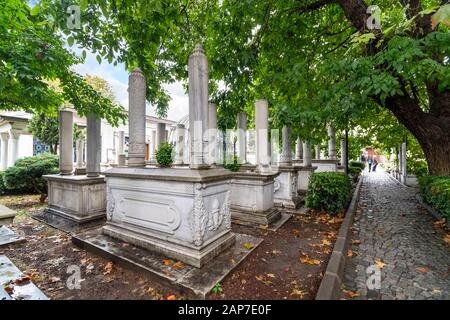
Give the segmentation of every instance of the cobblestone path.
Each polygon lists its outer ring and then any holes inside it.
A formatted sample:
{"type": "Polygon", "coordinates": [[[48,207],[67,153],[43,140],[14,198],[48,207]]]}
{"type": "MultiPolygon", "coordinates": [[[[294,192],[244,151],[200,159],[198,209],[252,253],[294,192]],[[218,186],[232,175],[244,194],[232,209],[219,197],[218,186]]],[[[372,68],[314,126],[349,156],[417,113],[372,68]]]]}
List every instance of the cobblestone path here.
{"type": "Polygon", "coordinates": [[[351,257],[347,258],[344,276],[342,299],[450,299],[450,248],[442,239],[444,235],[442,230],[434,226],[434,219],[416,199],[417,189],[403,186],[397,183],[381,170],[377,172],[365,173],[352,231],[351,257]],[[375,284],[374,270],[366,269],[372,265],[377,265],[381,271],[380,289],[373,288],[369,289],[366,283],[369,278],[369,284],[375,284]]]}

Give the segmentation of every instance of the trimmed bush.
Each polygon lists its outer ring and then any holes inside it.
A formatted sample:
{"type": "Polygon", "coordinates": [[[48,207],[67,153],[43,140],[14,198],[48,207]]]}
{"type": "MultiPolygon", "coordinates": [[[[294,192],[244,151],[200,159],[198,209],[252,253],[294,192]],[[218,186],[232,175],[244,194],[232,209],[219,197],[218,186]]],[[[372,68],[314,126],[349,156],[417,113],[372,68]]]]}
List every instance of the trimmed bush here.
{"type": "Polygon", "coordinates": [[[450,219],[450,176],[424,176],[419,178],[420,191],[425,202],[432,207],[448,220],[450,219]]]}
{"type": "Polygon", "coordinates": [[[319,210],[324,210],[331,215],[335,215],[347,207],[351,198],[351,192],[352,186],[350,178],[346,174],[337,172],[322,172],[320,173],[315,173],[311,176],[306,197],[306,206],[309,208],[319,210]]]}
{"type": "Polygon", "coordinates": [[[16,161],[15,165],[6,169],[2,174],[2,181],[7,193],[19,193],[23,194],[28,193],[36,193],[41,195],[41,202],[45,200],[47,193],[47,182],[42,177],[42,175],[59,173],[58,165],[59,166],[58,156],[48,153],[47,153],[36,156],[23,158],[16,161]]]}
{"type": "Polygon", "coordinates": [[[359,169],[364,170],[365,166],[365,163],[364,162],[356,161],[350,161],[349,163],[349,167],[361,168],[359,169]]]}
{"type": "Polygon", "coordinates": [[[163,142],[160,146],[156,152],[156,160],[159,166],[164,167],[168,167],[172,165],[173,161],[173,156],[174,150],[173,145],[167,142],[163,142]]]}

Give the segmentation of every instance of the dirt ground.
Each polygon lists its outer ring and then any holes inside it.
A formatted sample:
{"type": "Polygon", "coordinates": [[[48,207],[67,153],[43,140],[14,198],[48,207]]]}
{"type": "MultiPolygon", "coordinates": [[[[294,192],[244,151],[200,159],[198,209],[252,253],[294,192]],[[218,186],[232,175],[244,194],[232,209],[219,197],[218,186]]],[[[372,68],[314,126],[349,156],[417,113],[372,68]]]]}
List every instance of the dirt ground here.
{"type": "MultiPolygon", "coordinates": [[[[136,272],[122,268],[97,255],[88,252],[73,245],[69,235],[30,218],[26,213],[41,208],[46,204],[39,204],[39,196],[2,196],[0,203],[18,211],[18,215],[10,228],[27,239],[25,243],[0,247],[0,255],[4,254],[15,263],[18,268],[30,277],[37,286],[51,299],[185,299],[161,287],[155,282],[136,272]],[[80,285],[81,289],[69,289],[67,285],[72,274],[67,268],[72,265],[80,267],[82,281],[80,285]]],[[[314,299],[331,253],[342,218],[338,217],[333,218],[323,214],[309,213],[301,216],[297,215],[292,218],[276,232],[233,225],[233,232],[245,233],[264,238],[263,242],[221,283],[217,285],[208,297],[210,299],[314,299]]]]}

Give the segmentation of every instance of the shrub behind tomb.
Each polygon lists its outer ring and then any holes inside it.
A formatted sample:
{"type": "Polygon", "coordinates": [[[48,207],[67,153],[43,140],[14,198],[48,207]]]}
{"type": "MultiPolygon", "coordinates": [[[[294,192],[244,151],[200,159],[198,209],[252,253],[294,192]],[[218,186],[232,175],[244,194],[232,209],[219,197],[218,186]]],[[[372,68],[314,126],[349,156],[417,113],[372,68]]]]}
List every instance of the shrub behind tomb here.
{"type": "Polygon", "coordinates": [[[306,197],[306,207],[317,210],[324,210],[331,215],[334,215],[346,208],[351,198],[351,192],[352,186],[350,178],[346,174],[338,172],[323,172],[319,173],[315,173],[311,176],[306,197]]]}
{"type": "Polygon", "coordinates": [[[419,178],[420,191],[425,202],[426,203],[434,208],[441,215],[449,220],[450,218],[450,176],[424,176],[419,178]]]}

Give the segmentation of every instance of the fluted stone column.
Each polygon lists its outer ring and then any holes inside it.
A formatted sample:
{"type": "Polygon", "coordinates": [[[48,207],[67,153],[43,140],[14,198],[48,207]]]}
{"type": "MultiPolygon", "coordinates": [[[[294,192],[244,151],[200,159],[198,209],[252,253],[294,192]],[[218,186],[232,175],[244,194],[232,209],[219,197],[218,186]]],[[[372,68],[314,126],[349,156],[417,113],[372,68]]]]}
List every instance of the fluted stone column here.
{"type": "Polygon", "coordinates": [[[246,139],[247,123],[247,114],[244,112],[239,112],[237,115],[237,137],[238,151],[237,153],[238,157],[242,163],[246,163],[247,161],[247,143],[246,139]]]}
{"type": "Polygon", "coordinates": [[[61,175],[71,175],[73,171],[73,112],[66,110],[60,110],[59,113],[59,158],[60,162],[59,166],[61,175]]]}
{"type": "Polygon", "coordinates": [[[312,165],[312,156],[311,143],[308,141],[304,142],[303,143],[303,166],[307,167],[311,167],[312,165]]]}
{"type": "Polygon", "coordinates": [[[270,161],[268,135],[268,101],[264,99],[260,99],[256,101],[255,108],[256,106],[255,115],[256,144],[256,164],[259,171],[270,171],[270,161]]]}
{"type": "Polygon", "coordinates": [[[13,130],[9,130],[8,150],[8,167],[14,166],[15,163],[18,158],[18,145],[20,134],[21,133],[13,130]]]}
{"type": "Polygon", "coordinates": [[[79,139],[77,139],[76,144],[76,167],[77,169],[82,168],[84,168],[84,149],[85,145],[83,137],[79,139]]]}
{"type": "Polygon", "coordinates": [[[87,117],[87,143],[86,166],[86,172],[88,177],[96,177],[100,175],[101,149],[101,120],[94,114],[89,114],[87,117]]]}
{"type": "Polygon", "coordinates": [[[155,152],[160,148],[161,144],[162,144],[167,141],[166,136],[166,124],[164,123],[157,123],[156,136],[156,144],[155,146],[156,150],[155,152]]]}
{"type": "Polygon", "coordinates": [[[217,108],[216,104],[212,103],[209,103],[208,107],[209,115],[208,122],[209,126],[208,131],[208,146],[209,160],[209,164],[213,165],[216,163],[217,155],[217,108]]]}
{"type": "Polygon", "coordinates": [[[191,145],[190,168],[194,169],[207,168],[209,167],[208,154],[207,145],[208,147],[208,138],[205,134],[209,126],[208,121],[208,62],[202,45],[197,44],[192,55],[189,58],[188,66],[189,80],[189,132],[191,140],[191,145]]]}
{"type": "Polygon", "coordinates": [[[150,149],[150,159],[151,161],[155,161],[156,157],[155,155],[156,153],[156,130],[151,130],[151,134],[150,149]]]}
{"type": "Polygon", "coordinates": [[[320,160],[321,158],[321,153],[320,155],[321,149],[321,148],[320,144],[316,144],[318,145],[315,145],[315,159],[320,160]]]}
{"type": "Polygon", "coordinates": [[[329,126],[328,127],[328,151],[329,159],[334,160],[336,160],[336,135],[335,130],[331,125],[329,126]]]}
{"type": "Polygon", "coordinates": [[[8,142],[9,134],[7,133],[2,133],[0,134],[1,142],[1,151],[0,158],[1,156],[0,163],[0,168],[1,170],[5,170],[7,168],[8,162],[8,142]]]}
{"type": "Polygon", "coordinates": [[[116,164],[119,164],[119,156],[122,154],[124,154],[124,140],[125,136],[124,131],[117,131],[115,136],[116,140],[115,146],[116,150],[116,164]]]}
{"type": "Polygon", "coordinates": [[[295,160],[299,160],[303,158],[303,145],[301,140],[299,136],[296,141],[295,154],[295,160]]]}
{"type": "Polygon", "coordinates": [[[341,158],[341,162],[340,160],[341,166],[347,167],[347,156],[346,141],[345,137],[342,137],[340,140],[341,158]]]}
{"type": "Polygon", "coordinates": [[[292,161],[291,140],[291,127],[289,126],[283,126],[282,131],[282,152],[280,157],[280,161],[279,165],[282,166],[290,166],[292,165],[292,161]]]}
{"type": "Polygon", "coordinates": [[[175,163],[176,165],[180,165],[184,163],[184,159],[185,139],[185,125],[183,124],[177,124],[177,127],[175,132],[176,138],[176,144],[175,163]]]}
{"type": "Polygon", "coordinates": [[[129,86],[128,90],[129,96],[129,136],[128,159],[128,167],[145,167],[146,145],[145,139],[146,117],[146,81],[143,73],[139,68],[135,68],[131,73],[129,77],[129,86]]]}

